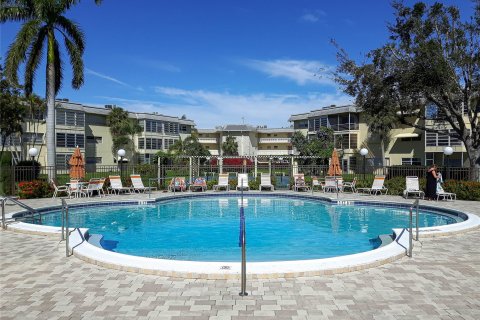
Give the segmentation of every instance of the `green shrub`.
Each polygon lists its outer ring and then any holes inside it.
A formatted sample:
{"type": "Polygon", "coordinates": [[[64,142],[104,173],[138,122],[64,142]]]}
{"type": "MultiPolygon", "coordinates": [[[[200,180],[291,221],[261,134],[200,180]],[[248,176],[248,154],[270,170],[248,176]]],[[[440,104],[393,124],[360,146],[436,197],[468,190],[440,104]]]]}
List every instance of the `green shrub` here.
{"type": "Polygon", "coordinates": [[[258,179],[252,180],[250,180],[248,184],[251,191],[252,190],[258,190],[259,188],[260,183],[260,179],[256,178],[258,179]]]}
{"type": "Polygon", "coordinates": [[[23,181],[18,184],[19,190],[19,197],[22,199],[43,198],[47,197],[51,197],[53,193],[53,189],[47,182],[39,180],[35,180],[31,181],[23,181]]]}
{"type": "Polygon", "coordinates": [[[457,195],[457,199],[462,200],[467,200],[480,201],[480,182],[473,181],[451,180],[446,180],[443,186],[446,192],[452,192],[457,195]]]}

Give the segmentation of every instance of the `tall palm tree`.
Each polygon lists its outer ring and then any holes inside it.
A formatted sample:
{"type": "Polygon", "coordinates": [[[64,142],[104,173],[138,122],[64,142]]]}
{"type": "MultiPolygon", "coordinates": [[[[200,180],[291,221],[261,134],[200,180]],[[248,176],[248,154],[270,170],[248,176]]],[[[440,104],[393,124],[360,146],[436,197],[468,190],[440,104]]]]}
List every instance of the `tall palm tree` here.
{"type": "MultiPolygon", "coordinates": [[[[84,79],[84,67],[82,58],[85,47],[84,34],[76,23],[68,19],[64,15],[71,7],[79,3],[79,0],[0,0],[0,22],[13,21],[24,23],[9,48],[6,59],[5,72],[8,79],[14,84],[18,84],[18,71],[21,64],[25,63],[24,82],[24,89],[28,96],[32,91],[36,72],[43,57],[45,45],[47,54],[46,65],[46,97],[47,107],[46,130],[47,156],[47,166],[55,167],[55,158],[56,154],[55,145],[55,97],[62,85],[63,76],[62,71],[62,58],[60,54],[60,46],[57,38],[63,38],[73,72],[72,87],[77,90],[82,86],[84,79]]],[[[49,178],[54,178],[56,170],[49,170],[49,178]]]]}

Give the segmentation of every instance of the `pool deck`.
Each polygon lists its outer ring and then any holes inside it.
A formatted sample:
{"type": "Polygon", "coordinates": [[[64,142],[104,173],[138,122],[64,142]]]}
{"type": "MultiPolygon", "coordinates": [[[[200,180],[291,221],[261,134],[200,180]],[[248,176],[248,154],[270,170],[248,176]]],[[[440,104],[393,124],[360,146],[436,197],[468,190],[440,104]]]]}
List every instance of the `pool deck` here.
{"type": "MultiPolygon", "coordinates": [[[[415,246],[413,259],[408,257],[377,267],[343,274],[278,279],[248,280],[247,286],[248,297],[239,297],[239,280],[219,280],[181,279],[133,273],[108,269],[87,263],[75,257],[65,258],[65,244],[49,237],[5,231],[0,231],[0,319],[111,319],[124,318],[147,319],[426,319],[480,319],[480,228],[465,233],[435,238],[420,239],[420,244],[415,246]]],[[[480,216],[480,203],[464,201],[446,202],[420,201],[424,204],[466,211],[480,216]]],[[[355,199],[414,203],[396,196],[371,196],[340,194],[340,200],[355,199]]],[[[39,207],[60,204],[60,200],[37,199],[24,201],[29,205],[39,207]]],[[[108,197],[105,200],[146,199],[148,195],[108,197]]],[[[9,212],[18,211],[17,207],[9,205],[5,207],[9,212]]],[[[156,193],[155,197],[164,196],[164,193],[156,193]]],[[[68,202],[85,201],[74,199],[68,202]]],[[[336,199],[336,195],[326,195],[336,199]]],[[[100,201],[96,198],[87,201],[100,201]]]]}

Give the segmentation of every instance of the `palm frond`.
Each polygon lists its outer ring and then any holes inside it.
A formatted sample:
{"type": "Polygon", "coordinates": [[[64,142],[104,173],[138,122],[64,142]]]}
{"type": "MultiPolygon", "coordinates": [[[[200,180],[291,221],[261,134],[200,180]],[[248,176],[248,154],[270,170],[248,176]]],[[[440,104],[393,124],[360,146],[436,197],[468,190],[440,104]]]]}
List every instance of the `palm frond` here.
{"type": "Polygon", "coordinates": [[[24,24],[18,33],[15,40],[11,45],[8,51],[5,66],[5,74],[9,81],[14,84],[18,84],[18,75],[17,73],[19,65],[26,60],[26,56],[28,49],[38,33],[39,27],[41,22],[38,20],[33,20],[24,24]]]}
{"type": "Polygon", "coordinates": [[[47,33],[47,29],[44,25],[40,30],[36,38],[32,43],[30,47],[28,55],[28,59],[25,68],[25,75],[24,77],[25,81],[24,85],[27,96],[32,93],[33,85],[34,79],[35,81],[36,72],[43,56],[43,49],[44,43],[47,33]]]}
{"type": "Polygon", "coordinates": [[[61,59],[58,41],[54,38],[54,60],[55,80],[55,95],[58,93],[62,85],[63,79],[63,64],[61,59]]]}
{"type": "Polygon", "coordinates": [[[33,9],[31,5],[31,1],[22,1],[0,0],[0,24],[9,21],[24,21],[29,19],[33,17],[33,9]]]}
{"type": "Polygon", "coordinates": [[[60,32],[67,38],[68,37],[72,38],[73,41],[78,50],[83,54],[85,47],[85,38],[84,34],[79,25],[68,19],[63,16],[58,16],[56,27],[58,27],[60,32]]]}
{"type": "Polygon", "coordinates": [[[72,85],[73,89],[79,89],[83,85],[84,81],[84,66],[82,58],[82,52],[75,44],[65,37],[65,45],[69,54],[69,56],[73,72],[72,85]]]}

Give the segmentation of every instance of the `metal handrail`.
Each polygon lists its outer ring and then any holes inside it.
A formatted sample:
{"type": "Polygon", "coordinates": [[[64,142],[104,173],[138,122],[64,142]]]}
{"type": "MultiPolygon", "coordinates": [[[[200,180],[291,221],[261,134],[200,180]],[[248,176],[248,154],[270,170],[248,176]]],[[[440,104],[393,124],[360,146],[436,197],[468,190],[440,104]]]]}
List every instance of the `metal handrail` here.
{"type": "Polygon", "coordinates": [[[413,208],[416,207],[416,223],[415,221],[416,227],[416,235],[415,240],[419,242],[419,222],[418,224],[419,216],[419,199],[416,199],[410,208],[409,213],[409,251],[408,256],[411,257],[413,256],[413,208]]]}
{"type": "Polygon", "coordinates": [[[240,242],[242,249],[241,275],[241,292],[238,294],[241,296],[247,296],[248,294],[246,291],[246,241],[245,220],[243,202],[243,179],[241,179],[241,196],[240,219],[241,231],[240,238],[240,242]]]}
{"type": "Polygon", "coordinates": [[[69,242],[69,208],[67,203],[65,199],[62,199],[62,240],[66,240],[66,257],[70,257],[69,242]]]}
{"type": "MultiPolygon", "coordinates": [[[[42,223],[41,214],[35,209],[9,196],[6,196],[1,199],[2,205],[2,229],[6,229],[5,205],[7,201],[7,200],[19,206],[24,209],[26,209],[30,214],[30,216],[33,220],[35,215],[38,215],[40,224],[42,223]]],[[[19,219],[26,218],[24,215],[23,217],[19,217],[19,219]]]]}

